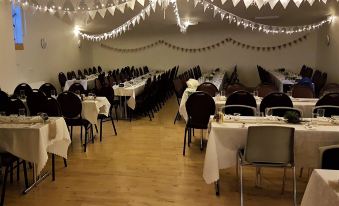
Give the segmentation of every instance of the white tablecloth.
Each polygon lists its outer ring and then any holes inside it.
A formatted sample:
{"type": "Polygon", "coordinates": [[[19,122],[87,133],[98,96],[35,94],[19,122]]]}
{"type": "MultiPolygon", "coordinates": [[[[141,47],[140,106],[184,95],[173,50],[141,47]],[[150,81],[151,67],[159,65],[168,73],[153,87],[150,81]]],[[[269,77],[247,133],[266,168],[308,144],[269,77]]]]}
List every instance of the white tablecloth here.
{"type": "Polygon", "coordinates": [[[96,99],[94,100],[86,100],[82,101],[82,118],[86,119],[92,124],[97,124],[98,113],[99,114],[103,114],[106,116],[110,115],[109,114],[110,104],[106,97],[96,97],[96,99]]]}
{"type": "Polygon", "coordinates": [[[94,89],[95,87],[95,80],[97,77],[97,75],[90,75],[92,76],[87,76],[86,79],[82,79],[78,80],[77,79],[67,80],[65,84],[64,91],[68,91],[71,85],[75,83],[79,83],[83,86],[85,90],[90,89],[94,89]]]}
{"type": "Polygon", "coordinates": [[[39,117],[34,117],[33,121],[28,116],[25,120],[18,121],[18,118],[13,119],[11,116],[12,121],[11,123],[8,117],[0,117],[0,138],[1,136],[0,147],[0,151],[6,151],[16,156],[29,162],[35,163],[37,167],[37,174],[39,174],[46,164],[48,159],[48,153],[52,153],[62,157],[67,158],[67,154],[68,148],[71,142],[68,130],[65,122],[62,117],[56,118],[53,117],[49,118],[49,123],[43,124],[39,117]]]}
{"type": "Polygon", "coordinates": [[[268,71],[271,75],[272,79],[275,83],[275,84],[281,93],[282,91],[283,93],[283,86],[286,85],[294,85],[296,83],[295,80],[290,80],[286,79],[285,75],[279,72],[275,71],[268,71]]]}
{"type": "Polygon", "coordinates": [[[302,201],[301,206],[339,206],[339,171],[335,170],[322,170],[318,169],[313,171],[304,194],[302,201]]]}
{"type": "Polygon", "coordinates": [[[128,101],[127,102],[128,107],[129,107],[134,110],[136,106],[136,96],[140,95],[144,90],[147,79],[154,76],[155,75],[157,76],[163,74],[161,73],[157,73],[159,74],[153,73],[149,73],[134,79],[130,81],[131,83],[127,82],[123,83],[126,85],[123,87],[119,87],[118,85],[114,85],[113,87],[115,96],[126,97],[130,97],[128,101]],[[132,86],[131,82],[132,83],[134,84],[132,86]]]}
{"type": "MultiPolygon", "coordinates": [[[[246,123],[244,129],[242,123],[220,123],[212,122],[211,125],[204,164],[203,176],[207,184],[215,182],[219,179],[219,170],[236,166],[236,156],[239,149],[244,148],[246,143],[248,126],[270,125],[268,124],[259,124],[251,123],[253,124],[246,123]]],[[[331,145],[339,143],[339,126],[331,125],[319,125],[314,129],[306,129],[304,125],[288,124],[285,126],[294,127],[295,129],[295,162],[297,167],[314,168],[319,168],[319,147],[331,145]]],[[[256,117],[255,116],[257,122],[262,118],[256,117]]],[[[246,119],[250,117],[242,117],[246,119]]],[[[279,125],[285,125],[284,123],[279,125]]]]}
{"type": "MultiPolygon", "coordinates": [[[[191,93],[195,92],[197,88],[186,88],[182,96],[179,108],[179,112],[182,117],[183,117],[185,121],[187,121],[188,117],[186,110],[186,105],[185,105],[188,98],[191,93]]],[[[216,74],[212,80],[207,80],[203,77],[199,78],[199,83],[201,84],[205,82],[210,82],[214,84],[218,89],[218,90],[222,89],[223,81],[224,75],[225,77],[225,72],[220,72],[216,74]]]]}
{"type": "MultiPolygon", "coordinates": [[[[298,109],[302,111],[304,119],[305,118],[311,118],[313,110],[318,100],[319,99],[301,98],[291,98],[291,99],[293,103],[293,107],[298,109]]],[[[215,97],[214,99],[216,104],[216,108],[217,110],[225,106],[226,101],[226,97],[215,97]]],[[[257,108],[258,112],[260,108],[260,104],[262,100],[262,98],[260,98],[256,97],[257,108]]]]}

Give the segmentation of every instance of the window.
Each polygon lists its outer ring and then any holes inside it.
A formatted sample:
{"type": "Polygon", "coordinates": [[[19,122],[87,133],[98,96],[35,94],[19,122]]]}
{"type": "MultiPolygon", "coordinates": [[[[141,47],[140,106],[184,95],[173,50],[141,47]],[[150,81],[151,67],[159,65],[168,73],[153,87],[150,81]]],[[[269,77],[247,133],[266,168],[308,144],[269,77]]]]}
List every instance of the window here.
{"type": "Polygon", "coordinates": [[[23,28],[23,24],[22,11],[20,6],[16,6],[13,2],[12,7],[12,11],[13,29],[14,39],[15,45],[15,49],[18,50],[23,50],[24,48],[23,28]]]}

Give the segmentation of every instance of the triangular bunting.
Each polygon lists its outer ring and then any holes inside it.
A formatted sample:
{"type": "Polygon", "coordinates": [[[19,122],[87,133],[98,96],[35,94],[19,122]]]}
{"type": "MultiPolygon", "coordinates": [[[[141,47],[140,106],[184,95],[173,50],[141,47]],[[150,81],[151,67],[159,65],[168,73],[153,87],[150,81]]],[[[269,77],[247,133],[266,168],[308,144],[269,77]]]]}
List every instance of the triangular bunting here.
{"type": "Polygon", "coordinates": [[[205,12],[207,8],[207,7],[210,5],[206,2],[203,3],[204,8],[204,12],[205,12]]]}
{"type": "Polygon", "coordinates": [[[225,13],[223,12],[220,13],[221,19],[222,20],[223,20],[225,16],[225,13]]]}
{"type": "MultiPolygon", "coordinates": [[[[150,7],[148,6],[145,10],[146,13],[149,17],[150,15],[150,7]]],[[[145,14],[144,11],[143,14],[145,14]]],[[[144,19],[144,18],[143,17],[143,19],[144,19]]]]}
{"type": "Polygon", "coordinates": [[[248,8],[253,2],[253,0],[243,0],[244,2],[245,7],[248,8]]]}
{"type": "Polygon", "coordinates": [[[199,0],[194,0],[194,7],[198,6],[196,5],[201,1],[199,0]]]}
{"type": "Polygon", "coordinates": [[[136,0],[143,6],[144,6],[145,0],[136,0]]]}
{"type": "Polygon", "coordinates": [[[95,16],[96,16],[97,10],[90,10],[92,11],[88,11],[89,15],[91,18],[92,19],[94,20],[95,16]]]}
{"type": "Polygon", "coordinates": [[[219,10],[220,9],[216,6],[214,6],[214,10],[213,17],[215,17],[219,10]]]}
{"type": "Polygon", "coordinates": [[[156,3],[152,3],[151,6],[154,13],[156,9],[156,3]]]}
{"type": "Polygon", "coordinates": [[[241,0],[232,0],[234,6],[236,6],[239,2],[241,0]]]}
{"type": "Polygon", "coordinates": [[[223,4],[228,0],[221,0],[221,3],[223,4]]]}
{"type": "Polygon", "coordinates": [[[265,3],[265,1],[263,0],[255,0],[255,2],[259,10],[260,10],[265,3]]]}
{"type": "Polygon", "coordinates": [[[325,5],[327,2],[327,0],[321,0],[325,5]]]}
{"type": "MultiPolygon", "coordinates": [[[[312,6],[315,1],[316,0],[307,0],[310,5],[312,6]]],[[[339,0],[337,0],[337,1],[338,1],[339,0]]]]}
{"type": "Polygon", "coordinates": [[[124,4],[120,4],[115,7],[122,13],[124,13],[125,8],[126,4],[127,3],[122,3],[124,4]]]}
{"type": "Polygon", "coordinates": [[[81,0],[70,0],[70,2],[71,2],[74,9],[74,10],[78,9],[79,6],[81,2],[81,0]]]}
{"type": "Polygon", "coordinates": [[[99,9],[98,12],[102,18],[104,18],[106,14],[107,9],[105,8],[101,9],[99,9]]]}
{"type": "Polygon", "coordinates": [[[294,2],[298,8],[299,8],[302,2],[302,0],[294,0],[294,2]]]}
{"type": "Polygon", "coordinates": [[[279,0],[271,0],[267,2],[269,3],[270,6],[272,10],[273,9],[279,0]]]}
{"type": "Polygon", "coordinates": [[[114,6],[110,7],[109,6],[108,10],[111,14],[113,17],[115,12],[116,7],[114,6]]]}
{"type": "Polygon", "coordinates": [[[132,10],[134,10],[135,4],[135,0],[131,0],[127,2],[127,6],[132,10]]]}
{"type": "MultiPolygon", "coordinates": [[[[289,2],[288,0],[287,0],[280,0],[280,2],[282,5],[285,10],[287,6],[288,6],[289,2]]],[[[293,0],[296,1],[298,0],[293,0]]]]}

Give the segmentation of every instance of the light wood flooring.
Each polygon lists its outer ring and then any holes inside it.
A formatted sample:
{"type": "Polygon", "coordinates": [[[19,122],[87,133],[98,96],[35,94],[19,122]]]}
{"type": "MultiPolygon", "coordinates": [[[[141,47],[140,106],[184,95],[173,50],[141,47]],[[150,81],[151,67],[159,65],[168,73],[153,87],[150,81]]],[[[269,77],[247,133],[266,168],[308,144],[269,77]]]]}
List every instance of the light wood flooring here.
{"type": "MultiPolygon", "coordinates": [[[[221,193],[219,197],[215,195],[214,185],[207,185],[202,178],[202,174],[205,151],[200,152],[198,140],[194,141],[191,147],[187,149],[186,156],[182,157],[182,150],[184,130],[184,123],[181,119],[175,126],[173,120],[178,107],[175,99],[171,98],[151,122],[147,117],[131,121],[120,121],[116,124],[119,136],[114,136],[110,121],[104,123],[102,143],[97,138],[94,144],[89,144],[85,154],[80,146],[79,133],[78,129],[73,135],[73,142],[69,149],[68,168],[63,167],[62,158],[57,158],[56,165],[56,182],[51,182],[51,176],[26,195],[22,195],[23,181],[8,184],[5,205],[26,205],[33,206],[37,205],[88,206],[111,205],[134,206],[146,206],[179,205],[186,206],[193,205],[197,206],[218,205],[230,206],[235,205],[240,205],[237,180],[234,168],[221,171],[221,193]]],[[[255,175],[254,169],[245,169],[245,206],[282,206],[293,205],[292,196],[292,179],[291,172],[288,172],[286,190],[285,194],[281,195],[282,170],[264,169],[262,188],[254,187],[255,175]]],[[[307,181],[307,177],[302,179],[298,178],[298,202],[300,203],[307,181]]],[[[196,131],[196,137],[201,133],[196,131]]],[[[46,166],[49,170],[50,163],[46,166]]]]}

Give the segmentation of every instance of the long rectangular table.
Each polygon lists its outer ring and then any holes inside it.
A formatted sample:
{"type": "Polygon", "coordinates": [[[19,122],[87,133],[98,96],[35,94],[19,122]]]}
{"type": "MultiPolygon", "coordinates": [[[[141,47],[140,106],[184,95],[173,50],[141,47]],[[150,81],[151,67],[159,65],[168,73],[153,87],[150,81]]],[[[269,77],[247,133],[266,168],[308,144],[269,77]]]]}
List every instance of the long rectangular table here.
{"type": "Polygon", "coordinates": [[[310,178],[303,197],[301,204],[301,206],[335,206],[339,205],[339,171],[335,170],[327,170],[317,169],[313,171],[313,172],[310,178]]]}
{"type": "Polygon", "coordinates": [[[87,76],[86,79],[77,79],[67,80],[64,87],[64,91],[68,91],[71,85],[75,83],[79,83],[83,86],[85,90],[92,89],[96,88],[95,87],[95,79],[99,76],[96,74],[92,74],[94,75],[87,76]]]}
{"type": "MultiPolygon", "coordinates": [[[[292,98],[291,96],[291,100],[293,104],[293,107],[298,109],[301,111],[302,111],[304,119],[305,118],[311,118],[312,116],[313,110],[316,104],[319,99],[315,98],[292,98]]],[[[219,96],[221,97],[216,97],[214,98],[216,105],[216,109],[217,111],[224,107],[227,99],[225,96],[219,96]]],[[[255,97],[257,105],[257,110],[259,111],[262,98],[260,97],[255,97]]]]}
{"type": "Polygon", "coordinates": [[[319,168],[319,147],[328,145],[339,144],[339,125],[334,125],[327,122],[327,120],[321,121],[318,124],[315,128],[310,129],[301,124],[287,124],[282,121],[271,121],[264,117],[240,117],[240,120],[236,121],[230,120],[224,123],[211,122],[204,164],[203,175],[204,180],[209,184],[215,182],[219,179],[219,170],[229,168],[236,166],[236,156],[238,150],[245,147],[247,136],[247,131],[249,126],[276,125],[291,127],[295,127],[295,162],[297,167],[312,168],[319,168]]]}
{"type": "Polygon", "coordinates": [[[62,117],[50,117],[47,123],[43,123],[40,117],[10,117],[0,117],[0,135],[1,139],[0,144],[0,150],[8,152],[26,161],[33,163],[34,167],[34,181],[33,185],[35,185],[38,181],[37,177],[45,166],[48,159],[48,153],[52,153],[67,159],[67,154],[68,148],[71,143],[70,136],[65,121],[62,117]]]}
{"type": "Polygon", "coordinates": [[[86,119],[92,124],[96,125],[97,123],[97,119],[99,114],[103,114],[106,116],[108,116],[110,112],[110,104],[106,97],[96,97],[96,99],[87,99],[82,101],[82,116],[85,120],[86,119]]]}
{"type": "MultiPolygon", "coordinates": [[[[287,76],[282,73],[275,71],[271,70],[267,71],[269,72],[272,78],[272,79],[280,92],[286,92],[292,85],[296,84],[296,80],[289,79],[287,76]]],[[[292,76],[297,79],[301,79],[302,78],[298,75],[296,74],[290,74],[290,76],[292,76]]]]}

